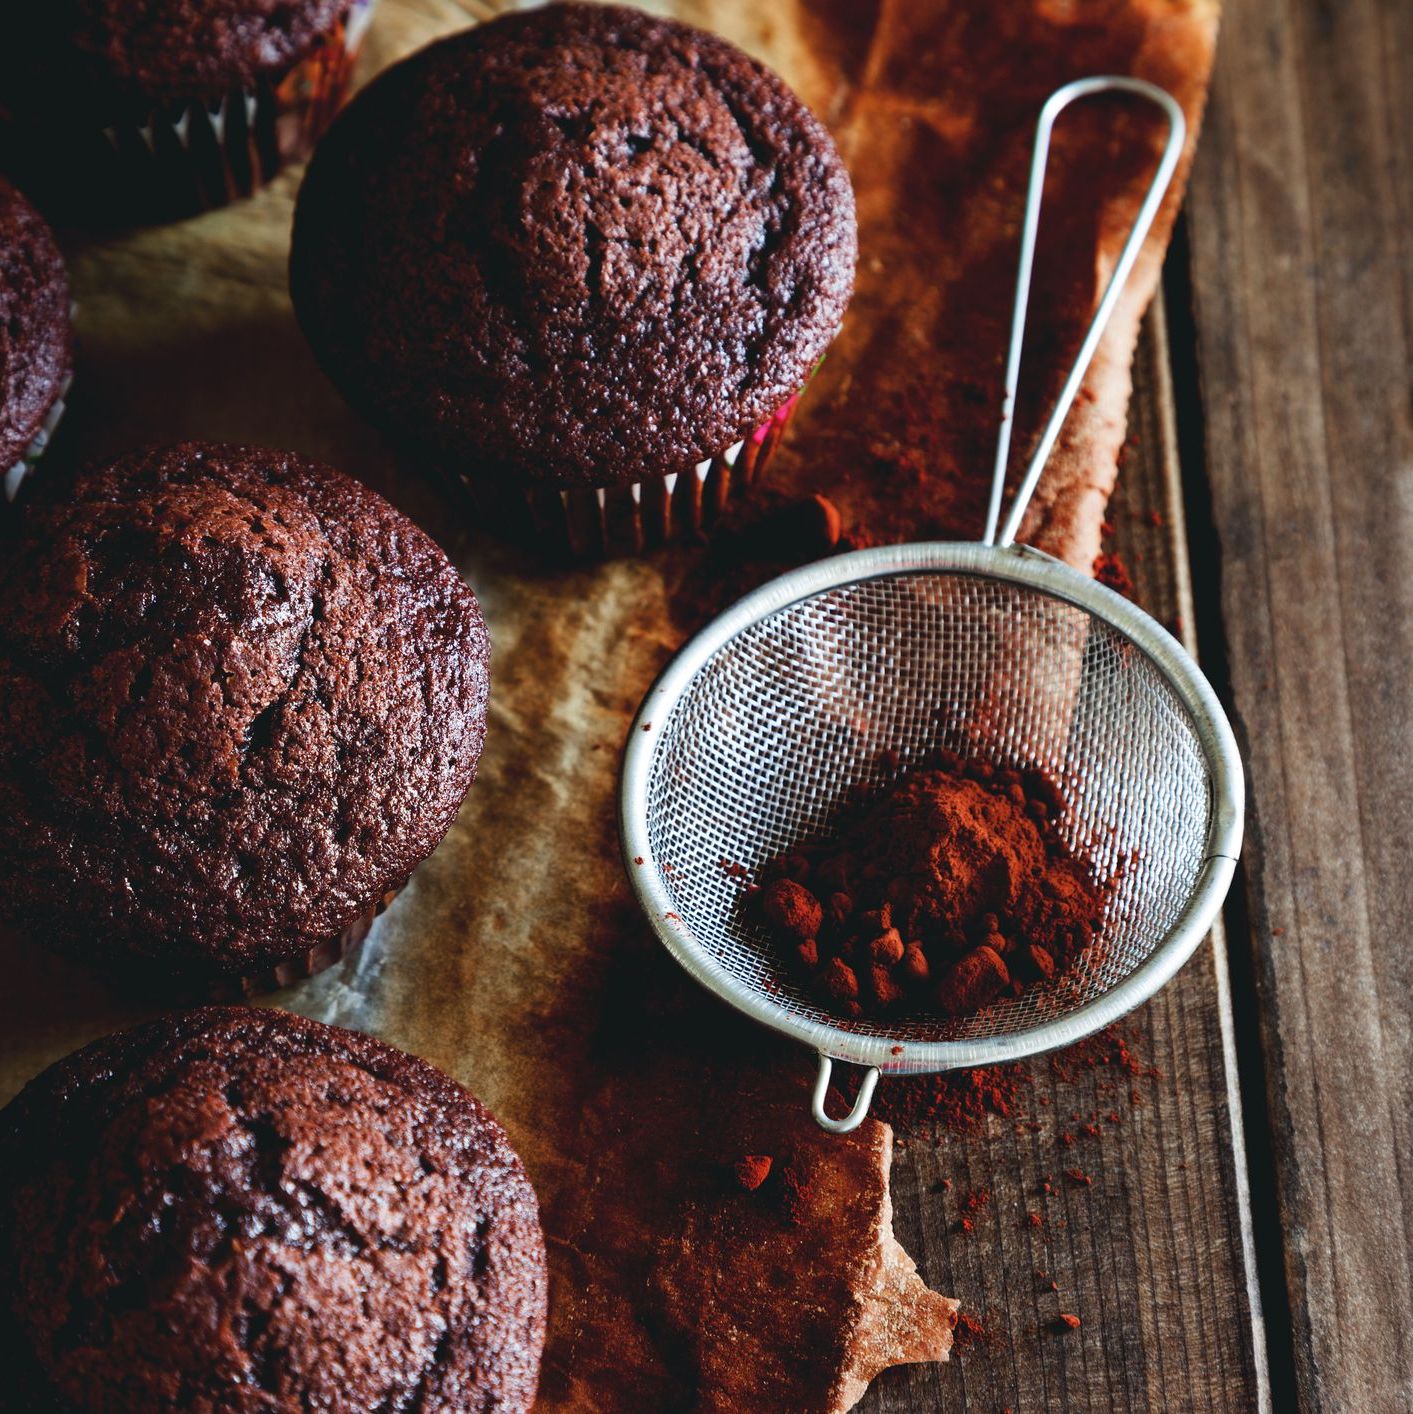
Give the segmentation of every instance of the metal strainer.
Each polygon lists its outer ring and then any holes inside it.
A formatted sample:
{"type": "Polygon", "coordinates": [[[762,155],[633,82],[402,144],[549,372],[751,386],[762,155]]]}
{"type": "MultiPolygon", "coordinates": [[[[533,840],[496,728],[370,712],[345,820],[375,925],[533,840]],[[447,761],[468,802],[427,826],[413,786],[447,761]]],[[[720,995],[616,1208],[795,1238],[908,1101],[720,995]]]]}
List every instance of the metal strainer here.
{"type": "Polygon", "coordinates": [[[747,1015],[815,1049],[821,1057],[812,1113],[824,1129],[847,1133],[865,1116],[880,1072],[906,1074],[994,1064],[1072,1043],[1144,1002],[1184,964],[1209,928],[1229,887],[1242,834],[1243,774],[1230,726],[1208,682],[1177,641],[1134,604],[1066,565],[1012,539],[1176,165],[1185,139],[1183,114],[1169,94],[1137,79],[1098,76],[1071,83],[1051,95],[1040,115],[1030,176],[988,526],[984,542],[910,544],[843,554],[778,578],[750,595],[691,639],[650,691],[629,734],[621,790],[621,834],[632,885],[663,943],[694,978],[747,1015]],[[843,802],[857,788],[881,788],[940,748],[1048,771],[1065,794],[1064,840],[1115,884],[1096,943],[1056,980],[957,1020],[916,1010],[880,1021],[841,1021],[819,1005],[783,960],[747,905],[740,875],[807,841],[827,839],[843,802]],[[1114,90],[1151,100],[1168,116],[1166,148],[1090,328],[1004,522],[998,531],[1033,255],[1051,130],[1059,112],[1078,97],[1114,90]],[[824,1102],[835,1059],[867,1067],[850,1113],[830,1119],[824,1102]]]}

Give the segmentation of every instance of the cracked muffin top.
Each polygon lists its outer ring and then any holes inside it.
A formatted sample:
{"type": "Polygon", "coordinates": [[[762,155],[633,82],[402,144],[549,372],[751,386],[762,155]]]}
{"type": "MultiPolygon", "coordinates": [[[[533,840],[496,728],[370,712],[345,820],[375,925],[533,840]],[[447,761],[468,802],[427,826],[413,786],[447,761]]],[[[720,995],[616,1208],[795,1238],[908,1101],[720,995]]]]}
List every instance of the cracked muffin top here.
{"type": "Polygon", "coordinates": [[[72,366],[69,318],[69,292],[64,262],[47,223],[21,194],[0,177],[0,478],[21,460],[61,393],[72,366]]]}
{"type": "Polygon", "coordinates": [[[446,834],[473,779],[486,728],[489,640],[474,596],[433,541],[377,494],[338,472],[288,452],[193,443],[131,454],[33,502],[0,555],[0,910],[36,939],[95,960],[146,958],[166,972],[248,973],[324,944],[402,883],[446,834]]]}
{"type": "Polygon", "coordinates": [[[473,470],[511,485],[605,485],[681,471],[761,425],[800,388],[838,329],[853,285],[856,245],[853,195],[847,173],[826,130],[774,74],[719,37],[622,7],[558,5],[496,19],[428,47],[383,74],[341,115],[316,152],[299,196],[291,260],[291,286],[300,321],[326,370],[356,407],[460,471],[473,470]]]}
{"type": "Polygon", "coordinates": [[[44,1071],[0,1116],[0,1348],[11,1354],[6,1378],[38,1406],[140,1413],[168,1409],[527,1410],[533,1401],[545,1328],[547,1279],[536,1199],[502,1128],[480,1103],[439,1070],[380,1041],[285,1013],[241,1008],[201,1008],[100,1040],[44,1071]]]}
{"type": "Polygon", "coordinates": [[[22,39],[7,45],[7,57],[0,61],[0,99],[9,88],[24,96],[25,106],[79,103],[103,110],[132,105],[141,108],[173,100],[217,100],[233,87],[249,87],[263,79],[279,77],[312,52],[349,12],[353,0],[141,0],[44,0],[44,4],[27,6],[22,39]]]}

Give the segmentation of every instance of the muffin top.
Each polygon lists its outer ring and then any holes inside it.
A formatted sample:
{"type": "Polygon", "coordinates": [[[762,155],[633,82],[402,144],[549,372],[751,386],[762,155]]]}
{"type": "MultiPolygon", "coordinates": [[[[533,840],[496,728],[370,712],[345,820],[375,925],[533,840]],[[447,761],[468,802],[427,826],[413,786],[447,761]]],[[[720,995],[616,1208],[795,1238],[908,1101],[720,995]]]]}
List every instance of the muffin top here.
{"type": "Polygon", "coordinates": [[[479,1102],[436,1068],[377,1040],[282,1012],[206,1007],[174,1015],[87,1046],[43,1072],[0,1116],[0,1349],[15,1353],[6,1375],[35,1391],[29,1409],[56,1400],[76,1410],[312,1409],[526,1410],[534,1398],[547,1309],[544,1249],[534,1193],[504,1131],[479,1102]]]}
{"type": "Polygon", "coordinates": [[[64,264],[50,228],[25,198],[0,177],[0,476],[20,461],[58,397],[71,370],[70,299],[64,264]]]}
{"type": "Polygon", "coordinates": [[[141,0],[47,0],[26,6],[23,43],[8,45],[10,62],[3,63],[4,77],[24,89],[26,104],[130,105],[139,108],[174,100],[218,100],[233,87],[248,87],[266,77],[278,77],[311,52],[348,12],[353,0],[141,0]]]}
{"type": "Polygon", "coordinates": [[[139,954],[172,971],[247,973],[324,943],[403,881],[447,831],[472,780],[485,735],[489,641],[475,598],[434,542],[378,495],[337,472],[289,452],[193,443],[130,454],[34,501],[0,557],[0,907],[36,938],[94,959],[139,954]]]}
{"type": "Polygon", "coordinates": [[[299,197],[291,262],[292,289],[300,320],[325,368],[355,405],[457,467],[534,485],[609,484],[682,470],[760,426],[800,387],[839,327],[852,287],[856,254],[854,202],[847,174],[826,130],[773,73],[718,37],[621,7],[560,5],[503,17],[430,46],[385,73],[343,113],[316,152],[299,197]]]}

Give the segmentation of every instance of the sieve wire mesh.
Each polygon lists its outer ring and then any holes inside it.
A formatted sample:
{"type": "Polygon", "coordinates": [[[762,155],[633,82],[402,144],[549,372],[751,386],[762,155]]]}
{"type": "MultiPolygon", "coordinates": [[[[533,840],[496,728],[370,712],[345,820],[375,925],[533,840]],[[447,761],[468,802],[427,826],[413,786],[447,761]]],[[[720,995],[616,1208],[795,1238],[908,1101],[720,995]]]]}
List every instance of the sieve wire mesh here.
{"type": "Polygon", "coordinates": [[[1028,585],[960,571],[925,571],[843,582],[752,622],[716,649],[654,729],[659,733],[647,773],[646,828],[654,860],[689,941],[782,1014],[896,1042],[930,1042],[1004,1038],[1067,1014],[1123,981],[1166,940],[1191,898],[1206,856],[1215,794],[1211,771],[1192,717],[1149,657],[1106,619],[1028,585]],[[940,747],[1000,765],[1044,768],[1061,787],[1068,806],[1060,831],[1100,879],[1117,879],[1097,941],[1063,976],[962,1019],[944,1019],[920,1009],[879,1020],[842,1021],[814,1000],[745,904],[747,874],[793,846],[830,838],[839,810],[856,787],[877,790],[940,747]]]}

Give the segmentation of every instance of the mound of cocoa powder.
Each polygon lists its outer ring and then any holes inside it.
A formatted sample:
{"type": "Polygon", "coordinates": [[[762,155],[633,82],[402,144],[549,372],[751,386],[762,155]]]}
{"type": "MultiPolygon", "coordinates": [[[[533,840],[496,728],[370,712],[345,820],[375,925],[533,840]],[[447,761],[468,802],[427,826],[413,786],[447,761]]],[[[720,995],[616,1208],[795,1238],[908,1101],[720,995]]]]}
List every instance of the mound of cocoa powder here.
{"type": "Polygon", "coordinates": [[[943,752],[932,765],[912,771],[856,812],[835,841],[781,856],[766,867],[755,904],[769,929],[829,1008],[849,1020],[908,1009],[961,1017],[1062,973],[1096,937],[1108,894],[1086,862],[1072,855],[1056,827],[1065,807],[1056,786],[1041,772],[1004,769],[943,752]]]}

